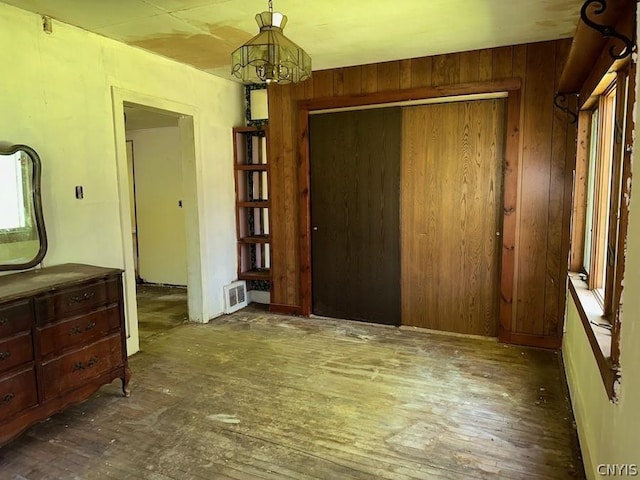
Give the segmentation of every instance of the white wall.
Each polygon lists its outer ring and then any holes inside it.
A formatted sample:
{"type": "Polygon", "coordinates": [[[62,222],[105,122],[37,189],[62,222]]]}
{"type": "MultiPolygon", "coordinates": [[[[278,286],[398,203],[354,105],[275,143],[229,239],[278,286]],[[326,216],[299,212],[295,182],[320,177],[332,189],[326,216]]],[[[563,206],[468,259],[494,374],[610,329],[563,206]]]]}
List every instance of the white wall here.
{"type": "MultiPolygon", "coordinates": [[[[42,32],[40,16],[0,3],[0,64],[4,66],[0,79],[0,142],[28,144],[40,154],[43,166],[43,205],[50,247],[44,265],[72,262],[127,268],[127,279],[133,278],[133,260],[129,261],[131,240],[125,241],[121,225],[127,210],[120,210],[120,196],[128,199],[128,192],[119,192],[118,179],[126,178],[126,160],[124,138],[120,147],[115,139],[119,131],[124,132],[121,108],[112,101],[112,92],[126,92],[183,107],[193,115],[195,159],[197,209],[200,229],[200,261],[198,265],[204,290],[197,320],[207,320],[221,313],[223,308],[222,286],[235,278],[236,261],[231,126],[243,124],[242,87],[238,84],[206,74],[195,69],[55,21],[52,35],[42,32]],[[74,185],[84,186],[84,200],[75,200],[74,185]]],[[[135,310],[129,308],[136,291],[128,280],[126,288],[128,318],[135,321],[135,310]]],[[[130,354],[138,349],[136,322],[129,322],[131,338],[128,344],[130,354]]]]}
{"type": "Polygon", "coordinates": [[[184,197],[179,131],[178,126],[137,130],[127,133],[127,139],[133,141],[133,153],[135,177],[135,192],[136,204],[139,277],[145,282],[187,286],[187,254],[184,208],[179,206],[184,197]]]}
{"type": "MultiPolygon", "coordinates": [[[[624,287],[622,300],[621,355],[621,381],[619,393],[619,404],[609,403],[598,368],[572,298],[568,296],[568,312],[563,347],[563,353],[569,386],[588,478],[612,478],[598,475],[598,464],[636,464],[640,470],[640,255],[640,190],[636,184],[631,198],[624,287]]],[[[633,169],[635,183],[640,177],[640,149],[634,148],[633,169]]],[[[637,103],[635,139],[639,138],[640,126],[637,122],[637,103]]],[[[640,98],[636,89],[636,98],[640,98]]]]}

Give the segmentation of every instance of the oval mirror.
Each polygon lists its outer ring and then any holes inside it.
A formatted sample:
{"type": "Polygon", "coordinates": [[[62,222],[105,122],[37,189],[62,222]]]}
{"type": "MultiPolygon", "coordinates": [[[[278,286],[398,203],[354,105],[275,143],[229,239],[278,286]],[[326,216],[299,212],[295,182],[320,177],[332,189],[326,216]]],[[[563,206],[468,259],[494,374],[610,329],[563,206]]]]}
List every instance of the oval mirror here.
{"type": "Polygon", "coordinates": [[[40,187],[41,165],[39,155],[31,148],[24,145],[15,145],[7,149],[0,149],[0,270],[18,270],[32,268],[43,260],[47,249],[47,241],[42,210],[40,187]]]}

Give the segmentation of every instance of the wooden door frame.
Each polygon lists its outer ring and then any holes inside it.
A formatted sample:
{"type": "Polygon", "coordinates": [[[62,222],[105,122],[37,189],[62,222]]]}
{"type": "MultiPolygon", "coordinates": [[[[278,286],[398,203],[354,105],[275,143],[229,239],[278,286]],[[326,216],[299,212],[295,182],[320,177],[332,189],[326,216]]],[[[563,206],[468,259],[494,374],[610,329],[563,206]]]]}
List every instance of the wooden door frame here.
{"type": "Polygon", "coordinates": [[[446,102],[446,97],[454,97],[481,94],[507,93],[507,104],[504,159],[503,200],[502,253],[501,257],[499,319],[498,338],[502,341],[511,341],[513,320],[513,301],[515,288],[517,223],[518,213],[518,185],[521,172],[520,156],[521,94],[521,81],[518,77],[504,80],[407,89],[372,93],[373,94],[336,96],[297,101],[298,123],[297,127],[298,147],[299,225],[301,314],[308,317],[311,313],[312,288],[311,228],[310,221],[310,164],[309,141],[309,114],[313,111],[337,108],[360,107],[439,98],[446,102]]]}

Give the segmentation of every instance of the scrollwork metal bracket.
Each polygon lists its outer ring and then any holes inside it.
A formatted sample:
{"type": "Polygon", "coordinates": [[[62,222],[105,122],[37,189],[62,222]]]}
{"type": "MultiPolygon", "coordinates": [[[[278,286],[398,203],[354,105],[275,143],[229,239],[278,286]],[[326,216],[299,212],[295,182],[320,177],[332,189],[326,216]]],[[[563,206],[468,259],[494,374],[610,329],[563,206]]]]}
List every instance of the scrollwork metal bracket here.
{"type": "Polygon", "coordinates": [[[567,94],[561,93],[557,93],[554,98],[554,105],[559,109],[564,112],[570,117],[570,121],[572,124],[576,124],[578,120],[578,116],[576,112],[575,112],[569,107],[567,94]]]}
{"type": "Polygon", "coordinates": [[[622,59],[628,56],[633,52],[635,45],[634,41],[616,30],[614,25],[605,25],[597,23],[588,17],[587,10],[593,4],[600,5],[592,12],[596,15],[601,15],[607,10],[607,0],[586,0],[581,9],[581,19],[586,25],[599,32],[606,38],[615,38],[621,41],[625,46],[621,52],[617,54],[615,52],[615,46],[610,46],[609,53],[612,58],[616,60],[622,59]]]}

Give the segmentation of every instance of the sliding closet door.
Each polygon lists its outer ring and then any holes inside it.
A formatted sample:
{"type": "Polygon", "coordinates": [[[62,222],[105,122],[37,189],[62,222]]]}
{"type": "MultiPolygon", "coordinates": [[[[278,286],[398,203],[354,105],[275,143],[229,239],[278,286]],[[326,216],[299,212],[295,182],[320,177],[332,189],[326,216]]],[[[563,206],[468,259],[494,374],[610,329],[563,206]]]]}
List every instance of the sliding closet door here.
{"type": "Polygon", "coordinates": [[[312,311],[318,315],[389,324],[400,324],[400,289],[399,210],[400,194],[401,126],[402,114],[399,108],[380,109],[315,115],[310,117],[310,151],[312,254],[312,311]]]}
{"type": "Polygon", "coordinates": [[[497,335],[498,293],[501,241],[502,175],[505,110],[505,101],[501,99],[410,107],[403,108],[402,191],[401,241],[402,257],[402,324],[448,331],[489,336],[497,335]]]}

